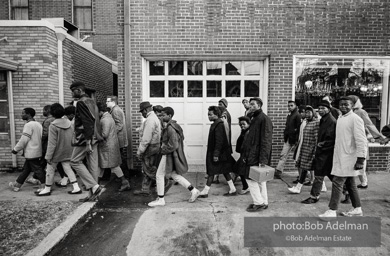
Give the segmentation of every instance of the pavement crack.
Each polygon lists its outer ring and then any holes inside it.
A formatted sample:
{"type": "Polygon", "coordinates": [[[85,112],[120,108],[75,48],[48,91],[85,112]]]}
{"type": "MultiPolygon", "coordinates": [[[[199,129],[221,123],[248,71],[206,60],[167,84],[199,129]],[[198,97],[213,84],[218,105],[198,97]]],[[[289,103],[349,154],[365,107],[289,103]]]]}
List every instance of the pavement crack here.
{"type": "Polygon", "coordinates": [[[215,208],[212,202],[211,201],[210,205],[212,208],[212,213],[214,217],[214,220],[217,221],[217,216],[216,215],[215,208]]]}

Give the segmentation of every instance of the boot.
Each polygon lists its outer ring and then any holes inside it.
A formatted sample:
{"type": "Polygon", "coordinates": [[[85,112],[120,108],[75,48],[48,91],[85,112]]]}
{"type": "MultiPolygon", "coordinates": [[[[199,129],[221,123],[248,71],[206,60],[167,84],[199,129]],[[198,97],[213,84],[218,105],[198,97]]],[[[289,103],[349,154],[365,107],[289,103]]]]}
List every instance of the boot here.
{"type": "Polygon", "coordinates": [[[124,179],[122,182],[122,184],[118,191],[121,192],[130,190],[130,184],[128,180],[124,179]]]}

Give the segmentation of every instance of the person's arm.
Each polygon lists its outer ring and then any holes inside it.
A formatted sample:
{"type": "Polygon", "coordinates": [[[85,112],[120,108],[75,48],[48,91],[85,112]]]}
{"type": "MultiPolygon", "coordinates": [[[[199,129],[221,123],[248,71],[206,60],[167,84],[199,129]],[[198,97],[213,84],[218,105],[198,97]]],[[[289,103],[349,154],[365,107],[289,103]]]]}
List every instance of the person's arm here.
{"type": "Polygon", "coordinates": [[[260,133],[260,148],[259,161],[260,165],[268,164],[271,152],[272,146],[272,135],[273,129],[271,120],[268,118],[264,118],[263,122],[261,124],[260,133]]]}
{"type": "Polygon", "coordinates": [[[161,147],[161,153],[162,155],[166,155],[171,153],[175,151],[179,148],[179,136],[175,129],[173,129],[170,125],[165,129],[167,129],[168,139],[168,141],[163,143],[163,144],[161,147]]]}
{"type": "Polygon", "coordinates": [[[374,125],[369,117],[368,113],[364,110],[362,110],[361,113],[361,115],[359,115],[363,120],[365,127],[372,136],[375,139],[382,138],[386,137],[379,132],[375,125],[374,125]]]}
{"type": "Polygon", "coordinates": [[[354,121],[354,125],[353,129],[356,148],[357,152],[356,150],[357,160],[355,166],[355,170],[358,170],[363,168],[364,161],[366,157],[367,149],[367,140],[365,132],[364,124],[363,119],[359,118],[355,118],[354,121]]]}
{"type": "Polygon", "coordinates": [[[109,134],[109,123],[102,119],[100,120],[101,130],[101,134],[104,140],[106,140],[108,138],[109,134]]]}
{"type": "Polygon", "coordinates": [[[51,160],[56,149],[57,143],[57,131],[53,125],[51,125],[49,126],[48,137],[48,144],[46,153],[45,158],[48,162],[51,162],[51,160]]]}
{"type": "Polygon", "coordinates": [[[84,128],[82,131],[83,134],[85,139],[88,140],[92,140],[94,133],[95,118],[92,115],[89,110],[89,109],[86,104],[82,101],[78,101],[77,104],[77,111],[78,111],[80,115],[80,119],[84,128]]]}
{"type": "Polygon", "coordinates": [[[30,141],[31,137],[33,132],[32,127],[30,123],[26,123],[23,129],[22,135],[20,139],[16,145],[13,150],[13,153],[16,153],[24,149],[29,141],[30,141]]]}
{"type": "Polygon", "coordinates": [[[119,110],[117,110],[114,108],[111,114],[115,122],[115,124],[117,131],[118,132],[122,130],[124,126],[123,120],[123,116],[119,110]]]}

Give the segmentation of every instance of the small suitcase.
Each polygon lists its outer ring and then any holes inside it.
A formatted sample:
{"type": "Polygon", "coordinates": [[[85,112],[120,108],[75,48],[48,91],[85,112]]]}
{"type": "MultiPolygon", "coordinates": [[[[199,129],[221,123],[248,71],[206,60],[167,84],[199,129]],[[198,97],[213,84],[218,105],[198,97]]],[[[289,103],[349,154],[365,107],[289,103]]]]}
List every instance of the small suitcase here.
{"type": "Polygon", "coordinates": [[[249,178],[257,182],[264,182],[270,180],[272,180],[274,177],[275,169],[269,166],[265,165],[264,167],[258,166],[251,166],[250,169],[249,174],[249,178]]]}

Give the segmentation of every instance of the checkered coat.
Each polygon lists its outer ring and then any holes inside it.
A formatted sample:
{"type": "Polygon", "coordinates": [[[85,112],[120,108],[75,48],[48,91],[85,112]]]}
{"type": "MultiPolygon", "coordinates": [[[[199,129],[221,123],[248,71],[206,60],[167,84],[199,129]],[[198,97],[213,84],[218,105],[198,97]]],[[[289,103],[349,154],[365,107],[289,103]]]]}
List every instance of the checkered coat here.
{"type": "Polygon", "coordinates": [[[296,164],[296,166],[304,170],[313,170],[313,163],[315,152],[319,127],[319,120],[314,120],[312,121],[308,121],[304,129],[303,128],[302,144],[296,164]]]}

